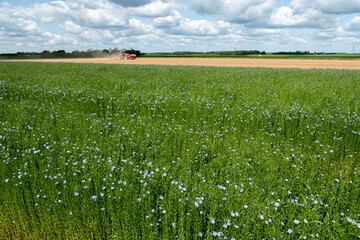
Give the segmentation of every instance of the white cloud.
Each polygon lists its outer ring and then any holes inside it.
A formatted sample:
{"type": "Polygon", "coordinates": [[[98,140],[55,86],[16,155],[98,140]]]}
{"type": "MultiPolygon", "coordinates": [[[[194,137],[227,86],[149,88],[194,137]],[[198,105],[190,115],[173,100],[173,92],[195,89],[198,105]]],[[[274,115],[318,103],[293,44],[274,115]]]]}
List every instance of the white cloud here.
{"type": "Polygon", "coordinates": [[[357,16],[351,20],[347,25],[347,29],[351,30],[352,31],[360,31],[360,16],[357,16]]]}
{"type": "Polygon", "coordinates": [[[280,8],[273,12],[270,17],[270,21],[271,25],[281,27],[295,27],[293,26],[299,27],[312,26],[318,23],[310,20],[320,13],[313,9],[308,9],[306,12],[302,13],[296,13],[294,9],[289,7],[280,7],[280,8]]]}
{"type": "Polygon", "coordinates": [[[273,29],[263,28],[259,28],[254,30],[253,30],[248,34],[255,36],[261,36],[278,35],[283,35],[287,32],[283,29],[273,29]]]}
{"type": "Polygon", "coordinates": [[[148,4],[134,8],[130,9],[134,15],[144,17],[161,17],[170,15],[173,8],[173,4],[169,3],[165,3],[159,0],[158,0],[148,4]]]}
{"type": "Polygon", "coordinates": [[[355,13],[360,12],[360,0],[316,0],[315,2],[317,3],[319,7],[323,12],[330,13],[345,13],[343,14],[355,13]]]}
{"type": "Polygon", "coordinates": [[[73,50],[77,49],[82,50],[90,48],[99,49],[114,47],[125,48],[133,47],[142,51],[170,51],[170,48],[176,50],[198,50],[202,51],[213,50],[250,49],[256,49],[265,46],[271,48],[262,50],[271,50],[285,46],[286,50],[290,50],[291,46],[296,50],[301,49],[306,50],[310,46],[317,47],[325,42],[335,41],[338,45],[338,50],[343,45],[342,41],[350,42],[360,38],[360,16],[346,14],[360,12],[360,0],[292,0],[291,2],[279,0],[188,0],[181,1],[173,0],[67,0],[47,1],[49,2],[17,6],[7,2],[0,2],[0,51],[27,51],[27,48],[42,50],[44,46],[48,48],[73,50]],[[279,7],[275,8],[276,2],[279,7]]]}
{"type": "Polygon", "coordinates": [[[180,22],[178,26],[171,28],[169,28],[167,32],[172,34],[179,35],[183,35],[204,36],[209,36],[213,35],[226,34],[229,28],[230,24],[226,22],[222,21],[212,22],[205,20],[191,20],[187,18],[183,18],[180,22]]]}
{"type": "Polygon", "coordinates": [[[80,25],[74,24],[74,23],[70,21],[66,21],[65,24],[61,25],[62,28],[66,31],[70,33],[78,34],[82,32],[83,30],[83,29],[80,25]]]}
{"type": "Polygon", "coordinates": [[[224,20],[234,22],[240,23],[244,23],[261,18],[266,18],[270,14],[271,10],[274,6],[275,0],[239,0],[235,1],[229,0],[197,0],[193,1],[187,0],[186,2],[199,13],[205,15],[214,15],[221,16],[224,20]]]}
{"type": "Polygon", "coordinates": [[[188,18],[184,18],[178,11],[172,11],[172,15],[167,16],[165,17],[161,17],[153,19],[153,25],[159,28],[164,30],[167,34],[182,35],[205,36],[209,36],[221,34],[225,34],[229,31],[231,24],[227,22],[223,21],[211,21],[203,19],[197,20],[192,20],[188,18]]]}
{"type": "Polygon", "coordinates": [[[327,14],[322,13],[311,1],[305,0],[293,0],[289,6],[280,7],[272,12],[269,19],[269,26],[276,27],[304,28],[327,28],[336,26],[338,19],[335,15],[327,14]]]}
{"type": "Polygon", "coordinates": [[[181,21],[183,18],[178,11],[173,11],[173,14],[168,16],[155,18],[153,21],[155,26],[162,28],[166,28],[175,27],[180,25],[181,21]]]}
{"type": "Polygon", "coordinates": [[[39,3],[35,4],[28,9],[23,11],[25,15],[31,18],[39,18],[39,15],[41,21],[45,23],[49,23],[57,21],[71,21],[75,22],[80,25],[84,26],[93,27],[124,27],[126,24],[126,15],[123,9],[107,2],[104,2],[100,0],[92,1],[93,5],[85,2],[81,0],[75,1],[55,1],[47,3],[39,3]]]}
{"type": "Polygon", "coordinates": [[[25,18],[26,17],[19,16],[19,14],[12,8],[0,8],[0,25],[4,30],[5,33],[12,36],[21,36],[32,35],[37,34],[40,30],[37,24],[34,20],[25,18]]]}
{"type": "Polygon", "coordinates": [[[318,36],[322,38],[334,38],[335,36],[334,32],[328,31],[322,31],[318,33],[318,36]]]}
{"type": "Polygon", "coordinates": [[[153,26],[149,24],[147,24],[137,19],[130,19],[129,21],[129,25],[130,29],[126,31],[128,35],[143,35],[153,33],[155,32],[155,30],[153,26]]]}
{"type": "Polygon", "coordinates": [[[154,0],[111,0],[109,1],[120,5],[124,7],[137,7],[145,5],[150,3],[154,0]]]}

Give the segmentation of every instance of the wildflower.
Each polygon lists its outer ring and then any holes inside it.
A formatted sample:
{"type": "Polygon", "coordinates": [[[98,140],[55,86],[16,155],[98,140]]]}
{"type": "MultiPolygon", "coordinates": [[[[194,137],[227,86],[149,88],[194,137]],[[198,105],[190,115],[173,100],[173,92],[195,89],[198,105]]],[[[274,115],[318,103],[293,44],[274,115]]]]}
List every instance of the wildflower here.
{"type": "Polygon", "coordinates": [[[176,227],[175,223],[172,223],[172,227],[175,228],[176,227]]]}
{"type": "Polygon", "coordinates": [[[163,210],[162,213],[165,214],[166,212],[166,210],[163,210]]]}
{"type": "Polygon", "coordinates": [[[258,216],[261,217],[259,218],[263,220],[264,219],[263,215],[258,216]]]}
{"type": "Polygon", "coordinates": [[[213,225],[215,222],[215,220],[214,219],[210,219],[210,221],[213,225]]]}
{"type": "Polygon", "coordinates": [[[244,208],[247,209],[249,207],[246,205],[244,205],[244,208]]]}
{"type": "Polygon", "coordinates": [[[9,179],[5,179],[5,182],[8,183],[9,181],[9,179]]]}
{"type": "Polygon", "coordinates": [[[299,224],[300,223],[299,220],[295,219],[294,222],[295,224],[299,224]]]}
{"type": "Polygon", "coordinates": [[[138,198],[137,201],[140,202],[141,202],[141,198],[138,198]]]}
{"type": "Polygon", "coordinates": [[[304,220],[304,221],[307,225],[308,221],[305,219],[304,220]]]}
{"type": "Polygon", "coordinates": [[[163,200],[163,196],[161,194],[160,199],[161,200],[163,200]]]}
{"type": "Polygon", "coordinates": [[[91,197],[95,202],[97,200],[97,196],[93,196],[91,197]]]}
{"type": "Polygon", "coordinates": [[[293,231],[292,229],[288,229],[287,231],[290,235],[293,231]]]}
{"type": "Polygon", "coordinates": [[[202,232],[199,232],[197,236],[200,237],[204,236],[203,235],[202,232]]]}

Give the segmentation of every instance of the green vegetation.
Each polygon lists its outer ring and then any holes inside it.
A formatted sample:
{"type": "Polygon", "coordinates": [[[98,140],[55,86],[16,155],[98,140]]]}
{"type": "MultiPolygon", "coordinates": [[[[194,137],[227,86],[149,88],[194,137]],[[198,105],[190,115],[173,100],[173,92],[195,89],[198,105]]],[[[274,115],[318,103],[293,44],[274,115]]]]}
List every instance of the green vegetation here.
{"type": "Polygon", "coordinates": [[[40,63],[2,63],[0,67],[0,140],[1,174],[0,237],[4,239],[224,239],[355,239],[360,237],[360,89],[360,71],[200,67],[40,63]]]}
{"type": "Polygon", "coordinates": [[[90,49],[86,51],[81,51],[77,50],[70,52],[66,52],[65,50],[61,50],[51,51],[45,50],[41,52],[26,52],[8,53],[4,53],[0,54],[0,59],[38,59],[42,58],[46,59],[59,58],[105,58],[109,57],[114,54],[121,52],[132,54],[136,54],[139,58],[139,56],[144,55],[138,50],[131,49],[129,50],[122,49],[122,50],[115,48],[114,49],[92,50],[90,49]]]}
{"type": "Polygon", "coordinates": [[[315,54],[305,54],[301,55],[293,54],[282,54],[278,53],[274,54],[270,53],[260,54],[230,54],[230,52],[226,52],[229,54],[211,53],[200,53],[198,52],[190,54],[181,54],[179,53],[147,53],[141,57],[173,57],[192,58],[196,57],[201,58],[245,58],[268,59],[317,59],[322,60],[320,59],[339,60],[356,60],[360,59],[360,54],[327,54],[323,53],[315,54]]]}

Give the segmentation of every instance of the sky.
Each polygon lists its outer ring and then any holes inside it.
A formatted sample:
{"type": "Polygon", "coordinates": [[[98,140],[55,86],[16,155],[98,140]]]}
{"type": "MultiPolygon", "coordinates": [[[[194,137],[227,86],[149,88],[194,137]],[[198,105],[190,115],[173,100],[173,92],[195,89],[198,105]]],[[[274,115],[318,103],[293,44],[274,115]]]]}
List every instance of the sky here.
{"type": "Polygon", "coordinates": [[[76,50],[85,51],[89,49],[128,49],[132,48],[147,53],[156,52],[197,51],[201,52],[212,51],[257,50],[269,52],[284,51],[335,52],[360,53],[360,0],[181,0],[59,0],[55,1],[45,0],[12,0],[4,1],[0,0],[0,53],[33,52],[64,50],[68,52],[76,50]]]}

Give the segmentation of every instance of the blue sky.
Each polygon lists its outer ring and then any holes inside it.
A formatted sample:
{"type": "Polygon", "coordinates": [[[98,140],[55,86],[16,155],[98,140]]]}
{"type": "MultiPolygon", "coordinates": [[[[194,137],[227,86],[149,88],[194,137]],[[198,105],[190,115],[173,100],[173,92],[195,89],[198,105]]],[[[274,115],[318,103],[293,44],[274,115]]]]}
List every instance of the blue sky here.
{"type": "Polygon", "coordinates": [[[133,48],[145,52],[198,51],[227,50],[258,50],[270,52],[281,51],[342,52],[360,52],[360,0],[185,0],[181,1],[171,0],[61,0],[54,1],[42,0],[14,0],[4,1],[0,0],[0,53],[5,53],[21,51],[65,50],[70,52],[74,50],[121,48],[133,48]]]}

